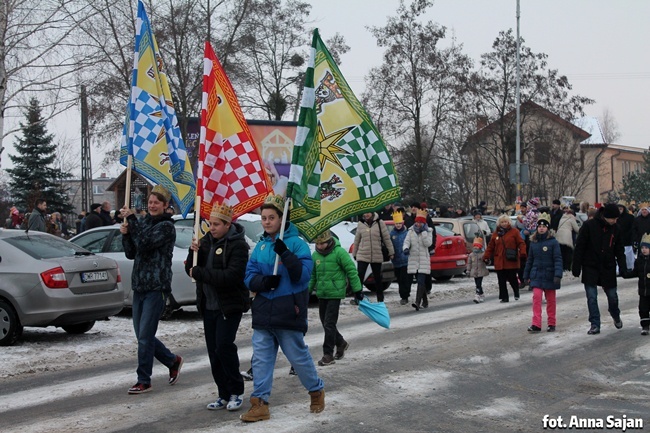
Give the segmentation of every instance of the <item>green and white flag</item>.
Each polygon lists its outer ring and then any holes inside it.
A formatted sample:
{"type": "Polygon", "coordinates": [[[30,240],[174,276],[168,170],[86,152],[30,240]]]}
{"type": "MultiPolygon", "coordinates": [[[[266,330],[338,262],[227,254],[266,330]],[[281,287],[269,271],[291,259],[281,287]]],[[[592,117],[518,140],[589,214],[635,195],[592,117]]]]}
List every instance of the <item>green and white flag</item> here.
{"type": "Polygon", "coordinates": [[[349,217],[377,210],[399,199],[400,193],[392,159],[376,127],[351,90],[321,39],[316,28],[313,35],[311,54],[307,71],[292,159],[287,196],[292,199],[291,220],[308,240],[312,240],[321,233],[335,224],[349,217]]]}

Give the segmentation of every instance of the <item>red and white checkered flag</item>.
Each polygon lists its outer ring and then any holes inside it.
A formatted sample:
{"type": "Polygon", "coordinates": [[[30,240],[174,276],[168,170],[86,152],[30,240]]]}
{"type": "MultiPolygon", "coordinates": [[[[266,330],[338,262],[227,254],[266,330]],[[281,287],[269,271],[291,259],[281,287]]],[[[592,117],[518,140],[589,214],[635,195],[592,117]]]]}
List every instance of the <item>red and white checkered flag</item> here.
{"type": "Polygon", "coordinates": [[[214,52],[209,42],[205,41],[204,72],[200,145],[198,167],[197,193],[201,199],[200,216],[207,220],[214,203],[225,203],[232,206],[235,218],[262,205],[265,199],[273,190],[257,147],[242,112],[233,88],[214,52]]]}

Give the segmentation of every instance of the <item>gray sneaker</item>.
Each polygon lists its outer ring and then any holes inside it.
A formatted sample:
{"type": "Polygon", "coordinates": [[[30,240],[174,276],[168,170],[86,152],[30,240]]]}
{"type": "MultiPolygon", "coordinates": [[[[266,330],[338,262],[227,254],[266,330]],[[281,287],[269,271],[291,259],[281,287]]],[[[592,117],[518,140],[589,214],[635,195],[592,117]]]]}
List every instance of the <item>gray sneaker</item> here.
{"type": "Polygon", "coordinates": [[[623,325],[623,323],[621,319],[619,317],[619,319],[617,322],[615,319],[614,324],[617,329],[622,329],[623,325]]]}

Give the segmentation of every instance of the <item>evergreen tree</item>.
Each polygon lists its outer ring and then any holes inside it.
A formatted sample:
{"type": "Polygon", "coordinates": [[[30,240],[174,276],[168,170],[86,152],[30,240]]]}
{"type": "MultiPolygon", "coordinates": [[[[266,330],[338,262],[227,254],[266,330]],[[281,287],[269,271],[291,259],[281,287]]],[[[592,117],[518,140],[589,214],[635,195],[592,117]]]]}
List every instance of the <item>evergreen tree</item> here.
{"type": "Polygon", "coordinates": [[[31,98],[30,104],[25,113],[26,123],[20,123],[22,138],[17,138],[14,144],[17,156],[9,155],[15,167],[7,170],[11,177],[9,184],[12,195],[15,199],[15,205],[22,209],[32,210],[37,198],[44,198],[47,202],[49,212],[57,211],[63,214],[69,214],[73,209],[67,194],[68,188],[63,186],[62,181],[72,176],[52,166],[55,159],[56,146],[52,143],[53,136],[47,133],[46,124],[41,115],[41,109],[37,98],[31,98]]]}

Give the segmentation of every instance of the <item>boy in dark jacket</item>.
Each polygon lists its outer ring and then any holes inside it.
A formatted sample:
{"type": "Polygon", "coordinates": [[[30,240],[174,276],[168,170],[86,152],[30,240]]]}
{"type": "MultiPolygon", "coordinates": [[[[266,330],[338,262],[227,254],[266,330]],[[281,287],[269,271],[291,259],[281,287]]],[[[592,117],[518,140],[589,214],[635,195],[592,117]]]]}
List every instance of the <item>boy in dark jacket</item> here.
{"type": "Polygon", "coordinates": [[[638,277],[639,310],[640,324],[642,328],[641,335],[648,335],[650,332],[650,234],[644,234],[639,245],[640,249],[640,253],[635,262],[634,269],[624,277],[629,278],[638,277]]]}
{"type": "Polygon", "coordinates": [[[186,272],[197,282],[197,307],[203,318],[205,337],[213,378],[218,389],[218,400],[207,405],[207,409],[212,410],[226,409],[230,411],[238,410],[243,403],[244,381],[239,372],[239,358],[235,341],[242,314],[248,310],[249,293],[244,281],[249,249],[242,226],[232,222],[233,211],[230,206],[216,203],[213,208],[210,215],[210,233],[205,235],[199,242],[192,242],[185,266],[186,272]],[[194,252],[198,253],[197,266],[192,267],[194,252]]]}
{"type": "Polygon", "coordinates": [[[624,327],[621,320],[617,293],[616,266],[618,262],[621,275],[626,275],[627,271],[624,249],[621,233],[616,223],[620,213],[616,204],[609,203],[599,209],[594,217],[583,224],[577,238],[572,267],[572,272],[575,277],[582,275],[581,280],[585,288],[589,312],[589,320],[591,324],[588,334],[592,335],[599,334],[601,322],[597,299],[597,286],[602,286],[608,300],[608,310],[617,329],[624,327]]]}

